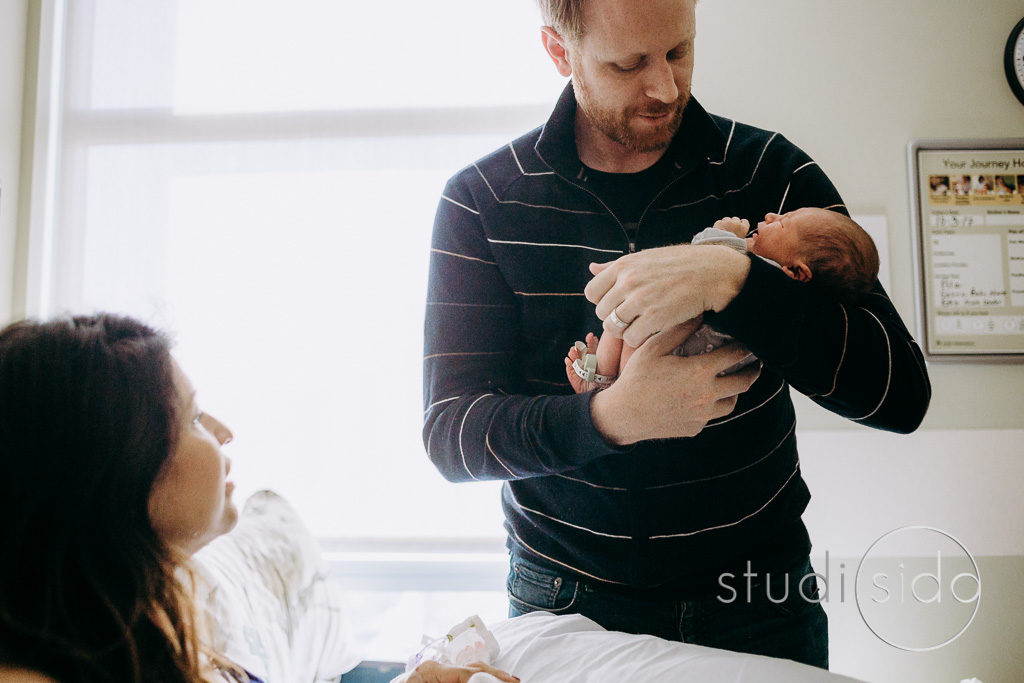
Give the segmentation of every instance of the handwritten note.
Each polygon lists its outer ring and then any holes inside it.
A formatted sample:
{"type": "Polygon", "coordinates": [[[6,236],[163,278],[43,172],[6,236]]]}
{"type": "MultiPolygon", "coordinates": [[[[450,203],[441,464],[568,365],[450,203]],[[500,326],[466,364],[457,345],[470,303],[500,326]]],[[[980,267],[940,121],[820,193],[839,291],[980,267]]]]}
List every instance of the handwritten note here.
{"type": "Polygon", "coordinates": [[[1004,263],[1002,253],[1002,241],[1000,235],[985,234],[981,235],[935,235],[931,237],[933,283],[937,306],[944,308],[975,308],[1006,305],[1006,291],[1004,276],[1004,263]]]}

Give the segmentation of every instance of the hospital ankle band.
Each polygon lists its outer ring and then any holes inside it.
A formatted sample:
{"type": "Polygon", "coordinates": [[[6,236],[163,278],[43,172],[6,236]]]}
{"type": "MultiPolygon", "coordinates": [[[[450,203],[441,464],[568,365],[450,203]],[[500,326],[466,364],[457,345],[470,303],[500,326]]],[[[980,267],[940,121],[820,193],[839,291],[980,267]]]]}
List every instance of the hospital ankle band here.
{"type": "Polygon", "coordinates": [[[603,386],[610,385],[616,379],[616,375],[601,375],[596,372],[597,364],[597,358],[596,354],[588,353],[586,344],[582,342],[576,341],[575,347],[580,357],[573,361],[572,367],[578,376],[583,380],[603,386]]]}

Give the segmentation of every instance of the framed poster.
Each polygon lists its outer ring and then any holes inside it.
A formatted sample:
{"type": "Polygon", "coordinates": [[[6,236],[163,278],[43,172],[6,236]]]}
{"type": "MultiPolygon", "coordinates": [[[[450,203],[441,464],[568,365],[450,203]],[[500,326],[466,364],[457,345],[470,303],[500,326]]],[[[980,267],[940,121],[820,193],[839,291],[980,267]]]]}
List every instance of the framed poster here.
{"type": "Polygon", "coordinates": [[[973,361],[1024,362],[1024,139],[999,140],[920,140],[911,142],[908,149],[916,257],[917,305],[924,354],[931,361],[973,361]]]}

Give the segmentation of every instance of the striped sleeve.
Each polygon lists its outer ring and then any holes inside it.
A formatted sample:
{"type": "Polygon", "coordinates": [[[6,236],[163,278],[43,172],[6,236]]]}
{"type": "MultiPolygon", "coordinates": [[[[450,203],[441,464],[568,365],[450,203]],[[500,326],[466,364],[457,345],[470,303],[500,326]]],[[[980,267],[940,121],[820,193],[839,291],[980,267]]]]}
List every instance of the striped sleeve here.
{"type": "MultiPolygon", "coordinates": [[[[752,258],[751,272],[741,292],[726,309],[707,318],[711,324],[743,342],[767,364],[778,369],[792,386],[832,412],[874,428],[903,433],[912,432],[922,421],[930,400],[931,388],[920,349],[882,288],[876,281],[874,291],[857,305],[843,305],[812,285],[794,281],[778,269],[757,258],[752,258]]],[[[823,171],[801,151],[789,144],[787,166],[793,170],[768,191],[775,193],[779,213],[808,205],[847,213],[841,197],[823,171]]]]}
{"type": "Polygon", "coordinates": [[[522,478],[549,475],[574,469],[596,457],[623,450],[606,443],[590,420],[589,395],[524,396],[524,381],[516,367],[517,342],[520,338],[519,306],[492,254],[481,221],[481,208],[457,177],[448,184],[438,205],[431,245],[423,360],[424,418],[423,437],[427,455],[444,476],[451,481],[522,478]]]}

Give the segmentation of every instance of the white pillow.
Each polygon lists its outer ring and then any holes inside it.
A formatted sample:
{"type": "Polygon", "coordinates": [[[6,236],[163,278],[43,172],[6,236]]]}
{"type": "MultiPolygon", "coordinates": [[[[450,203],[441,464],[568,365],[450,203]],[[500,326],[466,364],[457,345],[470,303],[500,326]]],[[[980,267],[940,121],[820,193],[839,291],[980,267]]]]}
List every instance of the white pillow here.
{"type": "Polygon", "coordinates": [[[211,647],[269,683],[288,682],[300,683],[334,679],[355,667],[362,658],[353,649],[347,614],[342,608],[341,586],[329,579],[320,548],[292,507],[283,498],[270,491],[260,491],[247,500],[234,531],[211,542],[192,557],[200,577],[200,604],[204,604],[215,626],[211,647]]]}

